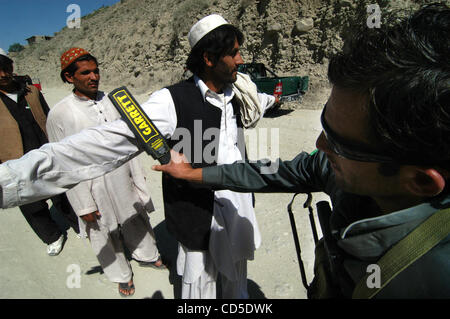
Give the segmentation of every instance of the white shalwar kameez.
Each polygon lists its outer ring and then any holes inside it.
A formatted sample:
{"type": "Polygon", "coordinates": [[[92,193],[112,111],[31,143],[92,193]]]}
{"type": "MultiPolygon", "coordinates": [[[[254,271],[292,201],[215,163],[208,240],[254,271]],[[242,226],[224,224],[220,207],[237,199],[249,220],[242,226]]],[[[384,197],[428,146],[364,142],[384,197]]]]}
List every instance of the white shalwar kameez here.
{"type": "MultiPolygon", "coordinates": [[[[150,223],[148,214],[154,210],[153,204],[147,190],[143,172],[137,158],[133,159],[120,167],[100,177],[80,183],[66,193],[71,204],[78,216],[85,215],[96,211],[100,211],[101,217],[97,219],[97,225],[85,222],[80,218],[80,231],[88,236],[92,247],[108,279],[113,282],[129,282],[132,277],[132,271],[129,263],[124,253],[123,246],[119,233],[123,236],[123,242],[130,251],[134,259],[141,261],[156,261],[159,256],[154,234],[150,223]]],[[[73,93],[63,99],[52,108],[48,116],[47,129],[50,141],[57,141],[74,134],[84,129],[119,119],[120,115],[104,93],[99,91],[96,101],[77,96],[73,93]]]]}
{"type": "MultiPolygon", "coordinates": [[[[211,299],[216,298],[216,286],[217,272],[222,273],[222,298],[248,298],[247,287],[247,260],[254,259],[254,250],[260,246],[261,238],[255,215],[251,193],[238,193],[227,190],[214,191],[214,210],[211,225],[211,233],[208,251],[194,251],[188,249],[179,243],[177,262],[177,272],[182,278],[182,299],[211,299]]],[[[204,99],[222,110],[217,165],[228,164],[243,159],[238,146],[238,131],[231,101],[234,95],[231,87],[227,87],[221,95],[210,90],[200,78],[194,76],[195,83],[200,90],[204,99]]],[[[143,108],[165,137],[171,137],[177,127],[177,117],[172,97],[168,89],[163,89],[153,93],[148,101],[143,104],[143,108]]],[[[275,97],[264,94],[257,94],[263,110],[267,109],[273,105],[275,97]]]]}

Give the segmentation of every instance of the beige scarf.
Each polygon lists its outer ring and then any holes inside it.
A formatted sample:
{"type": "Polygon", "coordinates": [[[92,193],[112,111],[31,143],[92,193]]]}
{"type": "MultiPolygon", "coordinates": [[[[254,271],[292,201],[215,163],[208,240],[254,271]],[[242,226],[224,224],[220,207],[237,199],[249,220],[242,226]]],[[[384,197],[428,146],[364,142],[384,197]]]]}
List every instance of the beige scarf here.
{"type": "Polygon", "coordinates": [[[251,79],[249,75],[238,72],[237,75],[237,79],[235,83],[233,83],[232,88],[236,98],[237,98],[241,105],[241,114],[243,126],[246,128],[251,128],[255,127],[257,123],[263,116],[264,112],[262,109],[257,93],[257,88],[255,84],[251,79]]]}

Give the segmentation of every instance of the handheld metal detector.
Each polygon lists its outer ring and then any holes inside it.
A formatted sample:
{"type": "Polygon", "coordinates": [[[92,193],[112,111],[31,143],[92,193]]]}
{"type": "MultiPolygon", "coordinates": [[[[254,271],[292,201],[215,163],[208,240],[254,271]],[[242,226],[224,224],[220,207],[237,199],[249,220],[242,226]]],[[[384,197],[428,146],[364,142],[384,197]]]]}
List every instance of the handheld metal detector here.
{"type": "Polygon", "coordinates": [[[170,149],[165,139],[156,127],[148,117],[134,98],[127,88],[124,86],[114,90],[107,95],[131,130],[134,134],[140,146],[151,156],[162,164],[167,164],[170,160],[170,149]]]}

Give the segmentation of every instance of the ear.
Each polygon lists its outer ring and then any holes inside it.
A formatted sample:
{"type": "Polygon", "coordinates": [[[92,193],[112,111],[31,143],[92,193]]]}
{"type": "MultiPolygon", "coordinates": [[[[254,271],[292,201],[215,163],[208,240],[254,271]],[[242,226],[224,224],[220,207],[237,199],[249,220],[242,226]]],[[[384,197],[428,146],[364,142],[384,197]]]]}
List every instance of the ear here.
{"type": "Polygon", "coordinates": [[[71,76],[69,72],[65,72],[64,75],[65,79],[70,83],[73,83],[73,76],[72,74],[71,76]]]}
{"type": "Polygon", "coordinates": [[[445,187],[445,179],[443,175],[435,169],[431,168],[411,167],[411,169],[407,183],[406,188],[413,194],[420,197],[432,197],[438,195],[445,187]]]}
{"type": "Polygon", "coordinates": [[[214,63],[213,62],[210,58],[209,54],[206,52],[203,53],[203,58],[206,66],[210,67],[210,68],[214,67],[214,63]]]}

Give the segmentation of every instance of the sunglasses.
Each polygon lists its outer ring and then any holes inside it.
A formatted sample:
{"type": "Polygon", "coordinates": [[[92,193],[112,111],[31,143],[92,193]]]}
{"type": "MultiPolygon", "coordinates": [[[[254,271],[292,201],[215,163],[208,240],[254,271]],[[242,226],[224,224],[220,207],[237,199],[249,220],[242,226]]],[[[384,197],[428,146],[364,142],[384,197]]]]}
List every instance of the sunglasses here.
{"type": "Polygon", "coordinates": [[[330,149],[339,156],[347,159],[364,162],[391,163],[397,163],[397,160],[389,156],[378,154],[370,150],[368,146],[349,141],[341,137],[331,130],[325,120],[324,116],[327,104],[325,104],[321,116],[321,123],[323,130],[324,135],[327,141],[327,144],[330,149]]]}

